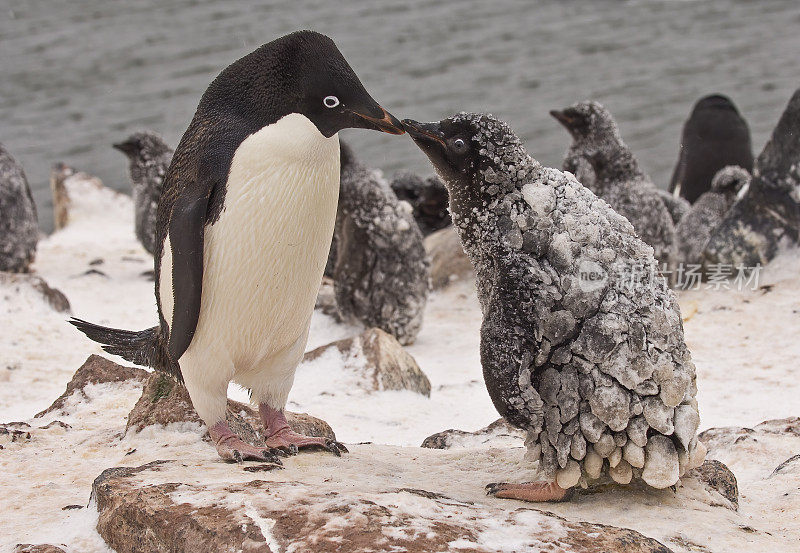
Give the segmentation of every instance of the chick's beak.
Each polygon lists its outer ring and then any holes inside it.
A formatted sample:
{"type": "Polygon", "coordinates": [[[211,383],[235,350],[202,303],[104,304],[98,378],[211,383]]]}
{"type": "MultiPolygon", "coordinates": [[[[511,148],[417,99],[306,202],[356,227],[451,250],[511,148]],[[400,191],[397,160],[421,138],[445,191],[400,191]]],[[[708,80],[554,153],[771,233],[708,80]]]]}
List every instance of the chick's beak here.
{"type": "Polygon", "coordinates": [[[352,114],[357,117],[370,124],[370,127],[383,132],[396,135],[401,135],[405,133],[405,130],[401,122],[382,107],[378,105],[378,109],[382,112],[382,116],[378,117],[372,116],[356,111],[352,111],[352,114]]]}
{"type": "Polygon", "coordinates": [[[550,115],[566,127],[569,127],[573,121],[567,114],[565,111],[551,110],[550,115]]]}
{"type": "Polygon", "coordinates": [[[446,146],[444,135],[440,128],[439,124],[435,122],[429,123],[421,123],[411,119],[404,119],[402,123],[404,127],[414,141],[418,143],[437,143],[442,146],[446,146]]]}

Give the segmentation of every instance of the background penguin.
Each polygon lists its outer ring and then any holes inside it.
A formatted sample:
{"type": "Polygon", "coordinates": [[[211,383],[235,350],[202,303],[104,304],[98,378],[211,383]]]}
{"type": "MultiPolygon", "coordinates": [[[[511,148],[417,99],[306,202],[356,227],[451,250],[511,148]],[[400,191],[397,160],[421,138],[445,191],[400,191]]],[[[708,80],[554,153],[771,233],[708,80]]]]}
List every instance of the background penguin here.
{"type": "Polygon", "coordinates": [[[712,233],[722,220],[735,201],[737,196],[742,189],[749,184],[751,176],[747,171],[737,166],[729,166],[720,170],[712,181],[711,190],[705,193],[692,205],[689,213],[681,220],[676,229],[678,244],[678,262],[688,265],[701,265],[703,260],[703,252],[712,233]]]}
{"type": "Polygon", "coordinates": [[[754,267],[758,264],[765,265],[778,253],[779,247],[797,245],[800,240],[800,88],[791,98],[769,140],[756,161],[752,181],[744,195],[731,209],[709,239],[704,256],[706,264],[728,264],[734,266],[754,267]]]}
{"type": "Polygon", "coordinates": [[[0,142],[0,271],[15,272],[27,272],[34,259],[39,236],[39,231],[36,207],[23,169],[0,142]]]}
{"type": "Polygon", "coordinates": [[[636,159],[621,137],[616,123],[608,110],[597,102],[583,101],[560,111],[554,110],[550,112],[570,133],[574,140],[565,163],[565,171],[574,164],[575,158],[582,157],[591,165],[595,178],[592,191],[610,204],[612,208],[630,221],[640,238],[654,249],[656,259],[663,265],[672,266],[675,254],[675,233],[673,220],[654,184],[640,168],[636,159]]]}
{"type": "Polygon", "coordinates": [[[679,157],[671,179],[669,191],[693,203],[704,193],[710,189],[713,176],[725,166],[734,165],[741,167],[749,172],[753,171],[753,156],[749,129],[747,123],[729,98],[719,94],[713,94],[700,99],[695,105],[689,118],[684,125],[682,133],[679,157]]]}
{"type": "Polygon", "coordinates": [[[528,455],[538,460],[543,481],[520,484],[490,484],[486,490],[497,497],[537,501],[565,499],[570,488],[607,475],[625,485],[635,477],[658,489],[674,485],[685,471],[702,463],[705,450],[695,437],[699,422],[694,367],[684,341],[681,315],[675,295],[661,278],[654,277],[657,267],[650,248],[637,237],[631,224],[569,175],[543,166],[529,156],[508,126],[490,115],[463,113],[436,123],[423,124],[405,119],[406,130],[431,161],[450,194],[451,212],[456,230],[475,267],[483,316],[480,352],[486,386],[497,410],[508,422],[527,431],[528,455]],[[639,268],[638,281],[632,282],[630,271],[639,268]]]}
{"type": "Polygon", "coordinates": [[[162,192],[165,176],[173,155],[173,150],[155,133],[147,131],[134,133],[122,143],[113,144],[114,148],[124,153],[129,159],[129,171],[132,183],[133,196],[135,208],[135,229],[138,240],[151,255],[155,251],[157,216],[158,206],[162,192]]]}
{"type": "Polygon", "coordinates": [[[357,161],[348,145],[341,143],[341,177],[340,194],[334,239],[336,257],[333,273],[335,298],[339,315],[345,321],[380,328],[396,337],[400,343],[405,345],[413,343],[421,327],[429,290],[430,273],[422,235],[415,221],[409,203],[399,200],[387,183],[377,172],[370,170],[357,161]]]}
{"type": "Polygon", "coordinates": [[[689,212],[691,208],[691,205],[688,201],[681,197],[675,196],[667,191],[659,188],[657,190],[658,195],[664,204],[669,213],[674,225],[677,225],[689,212]]]}
{"type": "Polygon", "coordinates": [[[75,319],[72,323],[109,352],[182,378],[198,413],[205,422],[219,454],[223,459],[272,458],[270,448],[326,447],[338,455],[337,445],[324,439],[298,435],[289,429],[283,411],[297,366],[304,353],[312,314],[334,228],[339,184],[339,130],[360,127],[402,135],[402,125],[372,99],[331,39],[312,31],[299,31],[266,44],[224,69],[205,91],[190,125],[180,141],[168,170],[158,211],[155,261],[156,293],[160,325],[138,332],[106,328],[75,319]],[[232,380],[249,389],[262,417],[267,447],[253,447],[234,434],[225,419],[228,382],[232,380]]]}
{"type": "Polygon", "coordinates": [[[446,189],[439,179],[435,176],[424,178],[410,172],[402,172],[394,175],[391,180],[390,185],[398,199],[408,202],[412,206],[415,219],[424,237],[451,224],[451,220],[448,208],[448,197],[446,189]]]}

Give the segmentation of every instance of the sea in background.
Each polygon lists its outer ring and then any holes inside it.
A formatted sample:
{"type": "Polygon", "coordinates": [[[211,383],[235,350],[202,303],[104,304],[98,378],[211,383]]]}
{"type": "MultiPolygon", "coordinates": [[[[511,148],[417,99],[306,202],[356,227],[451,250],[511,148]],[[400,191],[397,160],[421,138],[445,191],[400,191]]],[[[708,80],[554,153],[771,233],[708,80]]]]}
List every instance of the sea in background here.
{"type": "MultiPolygon", "coordinates": [[[[793,91],[800,85],[800,4],[797,0],[597,1],[547,0],[465,0],[442,2],[358,1],[148,0],[0,0],[0,139],[23,165],[35,196],[43,229],[52,229],[52,208],[48,182],[50,166],[59,160],[96,175],[111,187],[128,192],[127,160],[110,145],[137,130],[153,129],[174,146],[189,122],[203,90],[222,68],[261,44],[296,29],[311,28],[332,36],[371,94],[396,116],[430,121],[462,110],[491,112],[508,121],[525,142],[530,153],[546,165],[559,166],[570,138],[547,112],[588,97],[603,102],[617,118],[623,137],[658,185],[665,188],[677,157],[681,127],[694,102],[702,95],[719,91],[732,97],[750,124],[755,152],[759,153],[793,91]]],[[[365,163],[390,175],[399,169],[430,173],[429,165],[409,139],[350,129],[342,133],[365,163]]]]}

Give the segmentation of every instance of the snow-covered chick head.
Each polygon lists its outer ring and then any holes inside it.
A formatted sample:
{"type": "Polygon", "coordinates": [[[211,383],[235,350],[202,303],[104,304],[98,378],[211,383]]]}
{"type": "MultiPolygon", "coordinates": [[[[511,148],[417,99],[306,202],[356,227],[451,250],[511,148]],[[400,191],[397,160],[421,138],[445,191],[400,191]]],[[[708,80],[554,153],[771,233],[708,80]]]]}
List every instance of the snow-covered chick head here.
{"type": "Polygon", "coordinates": [[[611,113],[601,104],[595,101],[582,101],[561,110],[551,110],[550,114],[566,128],[577,144],[582,144],[587,148],[599,148],[606,142],[619,138],[619,131],[611,113]]]}
{"type": "Polygon", "coordinates": [[[480,114],[463,112],[437,122],[421,123],[408,119],[404,120],[405,128],[414,141],[429,158],[450,195],[451,210],[456,215],[466,216],[470,213],[480,212],[504,195],[528,181],[542,167],[526,153],[519,139],[507,125],[490,114],[480,114]]]}
{"type": "Polygon", "coordinates": [[[152,132],[146,131],[131,134],[125,141],[113,144],[114,148],[124,153],[130,160],[135,161],[146,162],[153,159],[156,159],[166,153],[171,153],[171,149],[163,140],[160,136],[152,132]]]}

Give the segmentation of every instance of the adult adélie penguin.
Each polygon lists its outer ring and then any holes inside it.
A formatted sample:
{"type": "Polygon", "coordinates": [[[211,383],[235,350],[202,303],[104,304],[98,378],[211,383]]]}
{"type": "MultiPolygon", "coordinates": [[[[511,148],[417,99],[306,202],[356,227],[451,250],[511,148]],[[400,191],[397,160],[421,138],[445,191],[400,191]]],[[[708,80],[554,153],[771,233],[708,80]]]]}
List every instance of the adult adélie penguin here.
{"type": "Polygon", "coordinates": [[[196,411],[206,424],[220,457],[227,460],[274,458],[275,448],[294,453],[298,448],[321,447],[338,454],[344,447],[327,439],[299,435],[290,429],[283,412],[297,367],[304,353],[314,304],[331,241],[337,208],[340,162],[338,131],[347,128],[366,128],[399,135],[404,133],[402,125],[370,96],[331,38],[312,31],[298,31],[266,44],[224,69],[207,88],[170,164],[158,210],[155,270],[159,325],[139,332],[107,328],[76,319],[70,322],[109,351],[137,364],[148,365],[184,380],[196,411]],[[266,448],[246,443],[230,429],[225,419],[227,388],[231,380],[248,389],[262,419],[266,448]]]}

